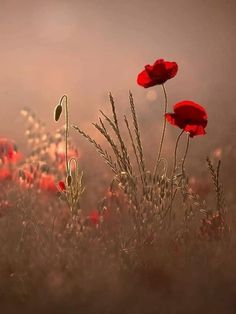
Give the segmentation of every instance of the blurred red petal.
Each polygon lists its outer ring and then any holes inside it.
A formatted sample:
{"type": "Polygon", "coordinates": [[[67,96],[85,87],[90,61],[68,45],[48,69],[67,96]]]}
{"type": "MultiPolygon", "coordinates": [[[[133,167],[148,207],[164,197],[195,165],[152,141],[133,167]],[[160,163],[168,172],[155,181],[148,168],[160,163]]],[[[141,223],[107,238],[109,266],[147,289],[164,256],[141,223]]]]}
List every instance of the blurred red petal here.
{"type": "Polygon", "coordinates": [[[145,87],[143,88],[147,88],[156,85],[152,82],[154,81],[151,79],[146,71],[142,71],[138,76],[137,78],[137,82],[139,85],[145,87]]]}
{"type": "Polygon", "coordinates": [[[176,118],[174,113],[166,113],[165,115],[166,119],[170,124],[175,125],[176,125],[176,118]]]}
{"type": "Polygon", "coordinates": [[[97,210],[93,210],[89,215],[88,218],[89,216],[90,221],[94,224],[98,224],[100,220],[100,218],[99,214],[97,210]]]}
{"type": "Polygon", "coordinates": [[[60,190],[60,191],[65,192],[66,191],[66,187],[64,182],[63,181],[59,181],[58,186],[60,190]]]}

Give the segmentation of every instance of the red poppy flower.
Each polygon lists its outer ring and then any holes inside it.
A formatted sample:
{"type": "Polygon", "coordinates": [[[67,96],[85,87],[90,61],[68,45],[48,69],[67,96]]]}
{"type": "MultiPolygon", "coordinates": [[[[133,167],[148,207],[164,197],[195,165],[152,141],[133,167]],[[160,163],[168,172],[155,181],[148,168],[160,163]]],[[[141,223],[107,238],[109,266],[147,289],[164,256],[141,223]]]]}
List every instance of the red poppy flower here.
{"type": "Polygon", "coordinates": [[[97,224],[99,223],[100,219],[99,214],[97,210],[93,210],[89,215],[88,217],[91,222],[96,225],[97,224]]]}
{"type": "Polygon", "coordinates": [[[12,151],[8,153],[8,161],[15,164],[16,163],[22,159],[22,154],[20,152],[12,151]]]}
{"type": "Polygon", "coordinates": [[[137,81],[137,83],[145,88],[151,87],[156,85],[160,85],[164,83],[168,80],[172,78],[176,75],[178,70],[178,66],[176,62],[163,61],[165,60],[163,59],[159,59],[152,65],[147,65],[145,66],[145,70],[138,74],[137,81]]]}
{"type": "Polygon", "coordinates": [[[11,179],[12,177],[10,170],[8,168],[4,167],[5,168],[1,168],[0,171],[0,181],[7,180],[7,179],[11,179]]]}
{"type": "Polygon", "coordinates": [[[45,191],[56,192],[57,190],[55,183],[55,181],[54,176],[53,176],[49,174],[42,174],[41,179],[40,177],[39,185],[40,189],[45,191]]]}
{"type": "Polygon", "coordinates": [[[197,135],[202,135],[206,134],[205,129],[207,125],[208,120],[207,119],[207,115],[206,111],[203,107],[198,104],[191,101],[181,101],[174,106],[174,113],[167,113],[165,116],[167,121],[173,125],[177,126],[185,131],[190,133],[190,137],[193,137],[197,135]]]}
{"type": "Polygon", "coordinates": [[[59,190],[62,192],[66,192],[66,187],[64,182],[63,181],[59,181],[58,184],[59,190]]]}
{"type": "Polygon", "coordinates": [[[16,147],[14,143],[8,139],[4,138],[0,138],[0,159],[1,159],[3,163],[5,163],[9,162],[14,161],[14,159],[16,152],[16,147]]]}

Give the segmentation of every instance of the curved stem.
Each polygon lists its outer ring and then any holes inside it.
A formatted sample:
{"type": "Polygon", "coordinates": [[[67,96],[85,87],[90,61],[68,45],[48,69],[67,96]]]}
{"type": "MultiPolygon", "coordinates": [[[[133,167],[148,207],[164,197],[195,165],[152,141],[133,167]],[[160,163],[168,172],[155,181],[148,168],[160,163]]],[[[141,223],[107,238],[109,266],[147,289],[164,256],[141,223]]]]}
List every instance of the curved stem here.
{"type": "Polygon", "coordinates": [[[78,168],[78,161],[75,157],[71,157],[73,158],[70,158],[69,163],[69,170],[71,173],[71,163],[74,162],[76,171],[78,168]]]}
{"type": "Polygon", "coordinates": [[[164,109],[164,113],[163,126],[161,138],[159,150],[157,158],[155,165],[154,172],[154,178],[156,177],[157,171],[157,170],[159,163],[162,151],[162,150],[164,139],[166,127],[166,120],[165,116],[167,112],[168,101],[167,94],[164,84],[162,84],[162,86],[164,94],[165,100],[164,109]]]}
{"type": "Polygon", "coordinates": [[[68,105],[68,99],[67,95],[63,95],[60,100],[60,104],[65,106],[65,118],[66,122],[65,139],[65,153],[66,165],[66,169],[67,175],[69,175],[69,171],[68,154],[68,136],[69,126],[69,122],[68,105]],[[65,98],[65,103],[64,101],[65,98]]]}

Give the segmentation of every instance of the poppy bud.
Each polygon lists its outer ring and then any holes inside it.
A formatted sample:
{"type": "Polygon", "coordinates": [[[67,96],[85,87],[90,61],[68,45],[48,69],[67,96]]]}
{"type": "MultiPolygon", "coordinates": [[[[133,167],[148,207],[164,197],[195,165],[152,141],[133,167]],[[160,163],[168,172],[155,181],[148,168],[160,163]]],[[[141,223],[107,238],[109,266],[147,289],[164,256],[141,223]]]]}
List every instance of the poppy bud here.
{"type": "Polygon", "coordinates": [[[62,106],[60,103],[55,109],[54,114],[54,118],[56,122],[58,121],[61,115],[62,111],[62,106]]]}
{"type": "Polygon", "coordinates": [[[67,185],[70,186],[72,181],[72,179],[71,175],[68,175],[67,178],[67,185]]]}

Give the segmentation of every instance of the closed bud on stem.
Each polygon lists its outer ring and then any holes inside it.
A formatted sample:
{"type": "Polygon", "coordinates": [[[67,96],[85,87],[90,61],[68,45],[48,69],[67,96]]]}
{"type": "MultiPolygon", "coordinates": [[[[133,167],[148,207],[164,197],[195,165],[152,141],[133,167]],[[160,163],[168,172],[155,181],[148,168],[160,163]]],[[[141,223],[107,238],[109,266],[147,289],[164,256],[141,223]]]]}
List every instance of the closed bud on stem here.
{"type": "Polygon", "coordinates": [[[58,121],[61,115],[62,111],[62,105],[60,104],[56,106],[54,113],[54,118],[56,122],[58,121]]]}
{"type": "Polygon", "coordinates": [[[72,177],[73,176],[69,175],[67,177],[67,185],[70,186],[72,182],[72,177]]]}

